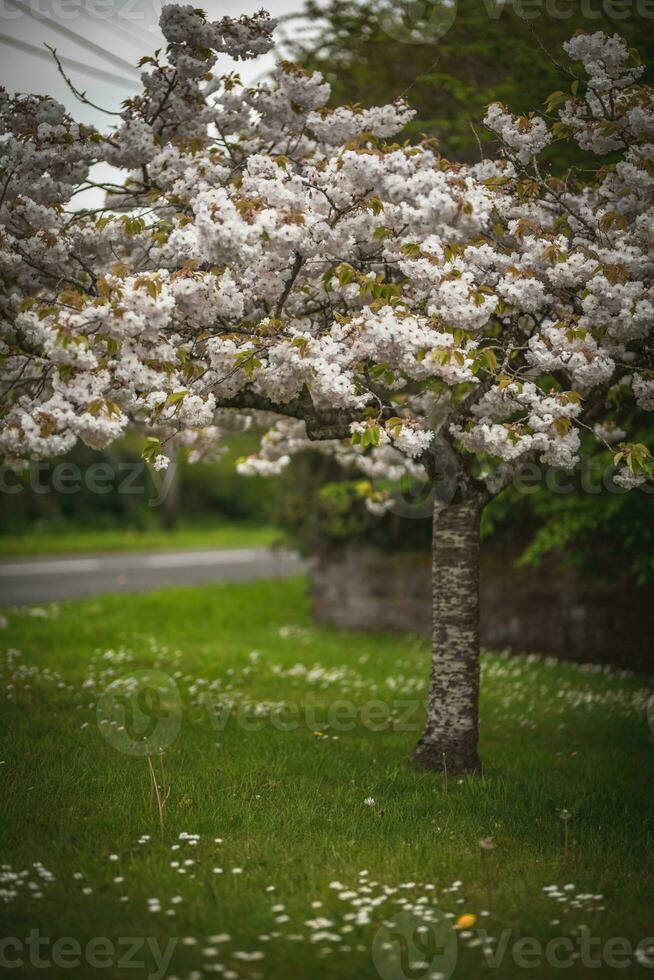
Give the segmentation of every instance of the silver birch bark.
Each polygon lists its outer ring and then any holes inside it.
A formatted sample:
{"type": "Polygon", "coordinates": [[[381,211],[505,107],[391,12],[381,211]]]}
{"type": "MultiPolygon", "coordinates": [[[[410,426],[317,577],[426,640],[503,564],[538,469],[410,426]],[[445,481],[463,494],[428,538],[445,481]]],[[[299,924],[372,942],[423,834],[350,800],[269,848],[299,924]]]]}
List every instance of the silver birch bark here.
{"type": "Polygon", "coordinates": [[[479,772],[481,763],[477,752],[478,730],[479,663],[479,533],[481,508],[477,499],[471,498],[440,509],[437,501],[434,512],[432,562],[432,598],[433,622],[431,676],[427,707],[426,727],[414,754],[414,761],[427,768],[452,773],[479,772]]]}

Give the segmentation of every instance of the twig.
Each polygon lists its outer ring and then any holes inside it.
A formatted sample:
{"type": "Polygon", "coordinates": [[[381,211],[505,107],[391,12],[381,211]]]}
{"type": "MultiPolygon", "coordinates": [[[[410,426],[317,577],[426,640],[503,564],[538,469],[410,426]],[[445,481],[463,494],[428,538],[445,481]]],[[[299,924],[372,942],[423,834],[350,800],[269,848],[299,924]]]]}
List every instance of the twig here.
{"type": "Polygon", "coordinates": [[[283,291],[277,304],[275,312],[276,317],[279,317],[283,309],[285,303],[291,291],[303,264],[303,259],[300,253],[296,253],[294,264],[292,268],[290,277],[286,283],[283,291]]]}
{"type": "Polygon", "coordinates": [[[472,120],[470,120],[470,126],[476,139],[480,154],[480,160],[482,163],[485,159],[485,156],[481,140],[472,120]]]}
{"type": "Polygon", "coordinates": [[[171,790],[171,786],[165,787],[164,780],[163,759],[161,759],[162,781],[161,788],[158,783],[150,752],[148,752],[146,756],[148,764],[151,781],[151,785],[156,801],[158,810],[161,836],[163,840],[164,834],[164,825],[165,809],[171,790]]]}
{"type": "Polygon", "coordinates": [[[58,70],[71,91],[79,101],[90,106],[95,109],[109,115],[120,116],[123,114],[119,111],[108,110],[96,104],[88,99],[85,92],[81,92],[76,88],[71,79],[64,71],[63,67],[56,53],[56,49],[45,42],[45,47],[50,51],[57,65],[58,70]]]}

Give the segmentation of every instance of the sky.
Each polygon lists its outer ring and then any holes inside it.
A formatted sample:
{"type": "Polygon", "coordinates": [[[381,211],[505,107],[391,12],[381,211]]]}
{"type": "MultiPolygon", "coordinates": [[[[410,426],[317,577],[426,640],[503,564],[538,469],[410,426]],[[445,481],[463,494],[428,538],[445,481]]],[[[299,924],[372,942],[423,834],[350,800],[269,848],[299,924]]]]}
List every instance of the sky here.
{"type": "MultiPolygon", "coordinates": [[[[141,55],[151,53],[164,42],[157,25],[161,7],[161,0],[0,0],[0,83],[10,92],[29,92],[52,95],[67,106],[78,121],[103,128],[111,118],[77,101],[60,76],[45,43],[55,48],[73,82],[95,102],[109,110],[119,109],[122,100],[138,90],[138,72],[136,65],[141,55]]],[[[225,0],[195,0],[208,14],[211,19],[253,13],[263,6],[275,17],[298,13],[302,6],[302,0],[240,0],[236,3],[225,0]]],[[[244,82],[251,82],[269,70],[274,61],[270,54],[253,62],[234,63],[224,58],[217,64],[221,71],[238,70],[244,82]]],[[[293,22],[281,28],[289,34],[293,29],[293,22]]]]}

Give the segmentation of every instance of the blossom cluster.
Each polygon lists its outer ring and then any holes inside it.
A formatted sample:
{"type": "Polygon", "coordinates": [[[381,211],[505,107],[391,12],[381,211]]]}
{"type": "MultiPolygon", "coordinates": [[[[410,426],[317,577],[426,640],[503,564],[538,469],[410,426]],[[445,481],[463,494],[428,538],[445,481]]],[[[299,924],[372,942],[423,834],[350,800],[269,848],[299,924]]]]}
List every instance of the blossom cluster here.
{"type": "MultiPolygon", "coordinates": [[[[269,50],[274,23],[264,14],[212,22],[194,8],[168,4],[161,15],[168,62],[156,55],[142,59],[142,93],[126,102],[119,125],[104,133],[79,125],[49,97],[0,95],[0,249],[3,416],[0,450],[10,464],[67,452],[78,439],[99,450],[134,425],[146,433],[145,457],[164,468],[172,445],[187,446],[197,461],[216,451],[229,416],[271,422],[259,455],[241,463],[241,471],[275,473],[310,442],[354,461],[364,472],[430,468],[444,442],[459,456],[462,475],[493,488],[497,473],[527,457],[570,468],[577,463],[585,436],[607,445],[606,432],[627,434],[634,409],[654,408],[654,364],[650,350],[654,317],[653,248],[654,100],[634,56],[618,36],[578,35],[565,48],[582,70],[568,93],[553,93],[547,114],[516,117],[505,106],[491,105],[485,120],[502,143],[498,158],[467,167],[443,159],[429,139],[416,145],[394,140],[412,116],[408,105],[329,108],[330,89],[321,76],[281,61],[269,81],[244,89],[237,75],[214,72],[221,54],[244,60],[269,50]],[[539,158],[559,139],[570,139],[599,158],[594,174],[555,176],[539,158]],[[124,182],[105,185],[106,202],[99,212],[76,208],[75,196],[93,184],[89,168],[102,160],[124,169],[124,182]]],[[[652,474],[649,451],[619,442],[623,483],[638,484],[652,474]]]]}

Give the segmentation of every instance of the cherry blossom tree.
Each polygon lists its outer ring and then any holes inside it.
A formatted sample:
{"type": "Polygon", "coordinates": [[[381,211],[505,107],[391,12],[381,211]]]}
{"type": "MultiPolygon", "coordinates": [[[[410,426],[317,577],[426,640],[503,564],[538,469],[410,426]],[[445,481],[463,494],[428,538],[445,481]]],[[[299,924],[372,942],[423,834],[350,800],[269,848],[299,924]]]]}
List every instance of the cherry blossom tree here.
{"type": "MultiPolygon", "coordinates": [[[[242,472],[276,472],[310,443],[338,455],[371,476],[392,480],[404,472],[429,475],[436,487],[433,533],[433,654],[426,728],[414,756],[426,768],[477,772],[479,521],[484,504],[504,487],[524,460],[573,469],[589,439],[613,447],[618,483],[635,488],[654,474],[648,447],[627,439],[636,409],[654,410],[652,327],[654,100],[637,57],[618,36],[578,34],[568,44],[567,92],[554,92],[544,113],[517,118],[503,105],[490,106],[485,121],[503,145],[499,158],[464,167],[441,157],[433,140],[414,145],[390,141],[412,116],[408,105],[326,108],[330,92],[322,77],[281,61],[270,82],[245,89],[236,74],[214,74],[218,57],[250,58],[271,49],[274,24],[265,13],[210,23],[201,10],[170,4],[160,18],[168,48],[142,60],[142,88],[104,133],[78,123],[51,97],[0,94],[0,236],[3,456],[13,467],[69,451],[78,440],[101,450],[133,424],[145,430],[144,457],[164,469],[173,446],[186,447],[197,461],[215,453],[229,419],[266,422],[261,452],[241,463],[242,472]],[[573,140],[589,154],[586,170],[553,176],[538,161],[552,140],[573,140]],[[91,186],[106,192],[97,211],[76,207],[76,196],[91,186]],[[92,168],[100,161],[124,172],[116,181],[98,182],[92,168]]],[[[372,509],[389,503],[379,486],[369,500],[372,509]]]]}

